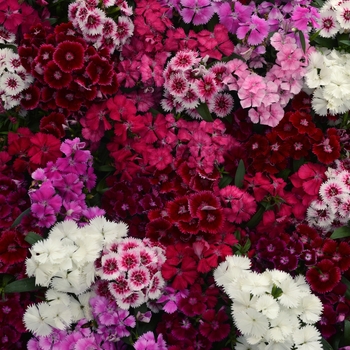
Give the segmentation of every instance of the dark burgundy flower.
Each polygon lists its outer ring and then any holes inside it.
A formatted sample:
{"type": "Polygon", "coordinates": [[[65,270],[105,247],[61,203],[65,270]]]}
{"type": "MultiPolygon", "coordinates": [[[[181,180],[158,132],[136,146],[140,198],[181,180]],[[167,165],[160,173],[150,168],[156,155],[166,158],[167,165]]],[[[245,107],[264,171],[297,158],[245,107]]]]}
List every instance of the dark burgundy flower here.
{"type": "Polygon", "coordinates": [[[63,72],[59,67],[54,61],[50,61],[45,65],[44,76],[44,80],[51,88],[60,89],[61,89],[68,86],[72,80],[72,75],[68,73],[63,72]]]}
{"type": "MultiPolygon", "coordinates": [[[[78,111],[80,108],[82,104],[82,98],[76,95],[76,93],[71,90],[64,88],[57,91],[55,100],[57,105],[60,107],[65,108],[70,111],[78,111]]],[[[70,77],[71,75],[67,73],[70,77]]]]}
{"type": "Polygon", "coordinates": [[[35,85],[33,85],[28,88],[22,92],[22,96],[21,105],[24,109],[28,110],[32,110],[36,108],[38,106],[40,97],[40,89],[35,85]]]}
{"type": "Polygon", "coordinates": [[[61,113],[52,112],[52,113],[44,117],[40,120],[40,131],[48,133],[53,135],[57,137],[58,138],[62,138],[65,134],[65,132],[63,126],[66,122],[66,120],[65,116],[61,113]]]}
{"type": "Polygon", "coordinates": [[[55,47],[53,45],[49,44],[42,44],[39,48],[35,61],[39,62],[42,66],[43,66],[52,60],[54,51],[55,51],[55,47]]]}
{"type": "Polygon", "coordinates": [[[332,291],[334,287],[338,284],[341,278],[341,272],[340,268],[335,265],[331,260],[327,259],[323,259],[323,260],[317,263],[314,267],[309,269],[306,273],[306,279],[310,286],[313,291],[323,294],[332,291]]]}
{"type": "Polygon", "coordinates": [[[104,60],[98,55],[97,54],[92,57],[89,58],[89,62],[86,68],[86,74],[88,75],[92,82],[92,84],[108,85],[111,84],[111,80],[113,75],[112,72],[112,66],[108,61],[104,60]]]}
{"type": "Polygon", "coordinates": [[[223,307],[218,311],[211,309],[208,310],[203,313],[202,318],[200,322],[199,329],[200,333],[205,337],[211,342],[215,342],[220,341],[226,337],[227,337],[230,332],[231,326],[225,322],[229,320],[223,307]]]}
{"type": "Polygon", "coordinates": [[[0,239],[0,261],[8,265],[21,262],[23,263],[27,256],[28,248],[29,246],[24,239],[23,235],[13,230],[6,230],[1,233],[0,239]]]}
{"type": "Polygon", "coordinates": [[[298,111],[290,114],[289,120],[292,124],[298,131],[299,133],[304,134],[310,135],[314,133],[316,127],[314,123],[312,121],[312,115],[304,111],[298,111]]]}
{"type": "Polygon", "coordinates": [[[339,139],[340,139],[337,133],[337,129],[333,128],[327,130],[327,137],[323,137],[325,138],[318,144],[314,144],[312,151],[317,157],[320,162],[325,164],[329,164],[340,157],[340,148],[341,150],[339,139]]]}
{"type": "Polygon", "coordinates": [[[201,287],[199,284],[195,284],[193,285],[192,285],[187,296],[180,299],[178,304],[178,308],[187,316],[193,317],[193,316],[197,315],[201,315],[206,309],[206,298],[204,294],[203,295],[201,287]]]}
{"type": "Polygon", "coordinates": [[[189,210],[188,197],[183,196],[185,197],[179,197],[177,198],[173,201],[167,202],[166,206],[167,214],[168,214],[170,219],[175,222],[180,221],[190,222],[191,218],[192,218],[189,210]]]}
{"type": "Polygon", "coordinates": [[[53,60],[63,72],[70,73],[75,70],[82,68],[84,65],[84,49],[83,45],[78,42],[66,41],[62,41],[57,47],[53,55],[53,60]]]}

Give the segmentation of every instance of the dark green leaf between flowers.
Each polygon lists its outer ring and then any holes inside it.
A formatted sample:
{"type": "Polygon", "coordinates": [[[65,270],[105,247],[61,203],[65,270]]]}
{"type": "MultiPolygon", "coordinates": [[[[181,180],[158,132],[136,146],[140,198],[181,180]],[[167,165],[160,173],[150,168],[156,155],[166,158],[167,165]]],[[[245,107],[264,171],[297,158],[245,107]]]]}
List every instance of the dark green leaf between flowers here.
{"type": "Polygon", "coordinates": [[[197,107],[197,111],[203,119],[204,120],[208,122],[212,122],[213,120],[213,119],[210,112],[208,107],[207,104],[203,103],[202,103],[197,107]]]}
{"type": "Polygon", "coordinates": [[[98,166],[98,171],[104,172],[108,172],[115,171],[115,167],[114,167],[110,165],[103,165],[99,167],[98,166]]]}
{"type": "Polygon", "coordinates": [[[350,344],[350,322],[349,320],[345,320],[344,323],[344,331],[340,341],[340,346],[349,346],[350,344]]]}
{"type": "Polygon", "coordinates": [[[233,180],[234,179],[230,176],[226,174],[224,174],[220,181],[218,186],[220,187],[218,188],[223,188],[229,185],[233,180]]]}
{"type": "Polygon", "coordinates": [[[348,237],[350,236],[350,227],[346,226],[345,226],[335,229],[330,237],[332,239],[336,239],[348,237]]]}
{"type": "Polygon", "coordinates": [[[243,161],[242,158],[239,162],[236,172],[235,176],[235,180],[234,182],[235,186],[239,188],[243,188],[243,183],[245,172],[245,166],[243,161]]]}
{"type": "Polygon", "coordinates": [[[249,229],[253,228],[258,225],[258,224],[262,219],[264,211],[265,213],[265,208],[261,206],[257,212],[254,215],[248,222],[246,225],[246,227],[251,228],[249,229]]]}
{"type": "Polygon", "coordinates": [[[333,350],[332,346],[323,338],[322,337],[321,341],[323,349],[324,350],[333,350]]]}
{"type": "Polygon", "coordinates": [[[299,30],[299,36],[302,48],[304,53],[306,53],[306,44],[305,37],[302,31],[299,30]]]}
{"type": "Polygon", "coordinates": [[[338,40],[338,43],[341,44],[345,45],[346,46],[350,46],[350,40],[338,40]]]}
{"type": "Polygon", "coordinates": [[[42,287],[35,285],[35,279],[36,278],[32,277],[31,278],[27,278],[15,281],[6,285],[4,289],[5,294],[6,293],[11,293],[26,292],[38,290],[42,287]]]}
{"type": "Polygon", "coordinates": [[[42,237],[36,233],[34,232],[29,232],[25,237],[25,241],[32,245],[39,241],[43,239],[43,237],[42,237]]]}
{"type": "Polygon", "coordinates": [[[343,276],[342,275],[341,282],[346,285],[347,289],[345,295],[346,298],[350,300],[350,281],[343,276]]]}
{"type": "Polygon", "coordinates": [[[13,228],[20,224],[20,223],[23,218],[24,217],[30,214],[31,210],[31,208],[28,208],[20,214],[15,220],[11,226],[11,228],[13,228]]]}

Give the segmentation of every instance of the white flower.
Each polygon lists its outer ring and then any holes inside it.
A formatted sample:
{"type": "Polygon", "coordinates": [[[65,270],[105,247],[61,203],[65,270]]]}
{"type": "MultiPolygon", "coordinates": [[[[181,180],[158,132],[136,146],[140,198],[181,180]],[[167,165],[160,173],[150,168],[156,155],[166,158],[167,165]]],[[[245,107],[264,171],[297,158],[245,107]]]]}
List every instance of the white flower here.
{"type": "Polygon", "coordinates": [[[107,244],[121,238],[126,237],[128,230],[128,225],[123,222],[115,223],[117,222],[112,222],[107,220],[102,216],[94,218],[90,221],[89,225],[85,227],[90,232],[92,232],[97,235],[103,242],[103,244],[107,244]]]}
{"type": "Polygon", "coordinates": [[[88,320],[92,320],[93,318],[90,305],[89,303],[90,299],[96,294],[93,292],[89,291],[87,292],[82,294],[78,296],[78,301],[75,297],[70,297],[71,300],[70,307],[72,315],[72,322],[76,322],[83,318],[85,318],[88,320]]]}
{"type": "Polygon", "coordinates": [[[246,339],[245,337],[241,336],[237,338],[237,344],[235,346],[235,350],[258,350],[259,348],[255,345],[249,344],[246,339]]]}
{"type": "Polygon", "coordinates": [[[317,88],[321,86],[327,85],[331,80],[331,72],[330,68],[326,66],[324,59],[324,55],[318,51],[313,51],[309,56],[309,64],[307,68],[307,72],[305,75],[306,82],[309,88],[317,88]]]}
{"type": "Polygon", "coordinates": [[[31,247],[30,251],[34,260],[41,264],[48,263],[54,265],[59,264],[65,260],[66,253],[60,241],[49,237],[45,240],[41,240],[37,242],[31,247]]]}
{"type": "Polygon", "coordinates": [[[42,317],[44,317],[45,321],[54,328],[58,329],[63,330],[70,326],[70,325],[72,321],[72,316],[71,312],[69,308],[63,304],[52,304],[48,303],[48,307],[43,308],[41,312],[42,317]]]}
{"type": "Polygon", "coordinates": [[[249,272],[244,274],[244,278],[240,278],[238,282],[239,283],[241,287],[239,288],[243,291],[248,292],[253,295],[262,295],[271,291],[271,280],[269,275],[264,273],[260,274],[255,272],[249,272]]]}
{"type": "Polygon", "coordinates": [[[336,14],[335,12],[330,10],[325,10],[327,11],[321,11],[320,13],[320,17],[319,21],[321,30],[320,31],[320,36],[328,38],[335,36],[338,32],[340,28],[340,26],[336,18],[336,14]]]}
{"type": "Polygon", "coordinates": [[[7,72],[3,72],[0,78],[0,84],[1,88],[5,91],[5,94],[12,96],[18,95],[19,93],[25,89],[25,85],[23,81],[20,77],[20,76],[15,73],[7,72]]]}
{"type": "Polygon", "coordinates": [[[326,116],[328,111],[327,110],[327,101],[324,97],[324,89],[322,88],[317,88],[314,92],[312,99],[312,107],[315,112],[319,115],[322,116],[326,116]]]}
{"type": "Polygon", "coordinates": [[[298,328],[299,324],[297,317],[286,310],[281,310],[278,316],[274,319],[270,321],[270,326],[271,326],[266,335],[266,339],[270,341],[282,343],[291,338],[293,331],[298,328]]]}
{"type": "Polygon", "coordinates": [[[293,336],[293,340],[295,344],[297,350],[318,350],[322,349],[322,345],[320,341],[321,337],[319,332],[315,327],[310,325],[306,325],[306,326],[301,328],[294,331],[293,336]]]}
{"type": "Polygon", "coordinates": [[[278,297],[279,302],[284,306],[288,308],[297,308],[300,303],[301,299],[303,295],[302,291],[298,288],[298,286],[294,281],[290,275],[286,275],[289,277],[285,279],[285,280],[281,282],[279,286],[282,290],[282,295],[278,297]]]}
{"type": "Polygon", "coordinates": [[[56,305],[54,304],[60,305],[69,306],[71,301],[70,297],[68,294],[61,292],[55,290],[50,288],[50,289],[47,290],[45,295],[47,302],[51,305],[56,305]]]}
{"type": "Polygon", "coordinates": [[[227,256],[225,261],[219,264],[219,265],[214,271],[214,277],[215,281],[218,286],[223,286],[228,283],[232,281],[237,280],[243,272],[245,270],[249,270],[251,265],[250,259],[246,257],[238,256],[227,256]]]}
{"type": "Polygon", "coordinates": [[[58,267],[53,267],[52,264],[43,264],[36,262],[34,259],[30,258],[26,260],[26,272],[29,277],[35,276],[35,284],[37,285],[49,287],[50,281],[53,275],[58,271],[58,267]]]}
{"type": "Polygon", "coordinates": [[[302,298],[301,302],[299,307],[301,312],[299,316],[301,320],[305,323],[312,324],[318,322],[321,318],[323,307],[322,303],[318,297],[312,294],[311,294],[302,298]]]}
{"type": "Polygon", "coordinates": [[[255,308],[264,315],[270,319],[273,319],[277,317],[279,313],[280,309],[280,308],[277,302],[271,295],[267,294],[259,296],[255,304],[255,308]]]}
{"type": "Polygon", "coordinates": [[[67,220],[60,222],[56,223],[50,231],[49,234],[50,237],[60,240],[63,240],[63,244],[65,242],[74,242],[77,237],[81,234],[80,230],[78,227],[76,222],[72,220],[67,220]]]}
{"type": "Polygon", "coordinates": [[[32,305],[28,307],[24,315],[23,320],[26,329],[32,332],[37,336],[46,336],[50,334],[53,328],[46,322],[46,318],[42,315],[49,306],[47,303],[43,302],[41,303],[32,305]]]}
{"type": "Polygon", "coordinates": [[[267,317],[263,315],[254,309],[250,308],[242,312],[237,313],[233,313],[235,324],[239,330],[242,334],[256,338],[263,337],[269,329],[269,323],[267,317]]]}
{"type": "Polygon", "coordinates": [[[349,17],[350,9],[350,5],[348,2],[344,2],[337,6],[336,7],[336,17],[342,29],[350,29],[350,21],[349,17]]]}

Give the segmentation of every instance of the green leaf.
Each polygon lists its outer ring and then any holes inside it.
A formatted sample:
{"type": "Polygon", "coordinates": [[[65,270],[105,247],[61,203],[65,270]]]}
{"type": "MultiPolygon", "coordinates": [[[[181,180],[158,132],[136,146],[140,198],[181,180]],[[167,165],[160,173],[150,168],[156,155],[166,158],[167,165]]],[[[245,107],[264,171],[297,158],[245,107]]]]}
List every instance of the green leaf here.
{"type": "Polygon", "coordinates": [[[260,207],[259,209],[254,215],[248,222],[246,225],[246,227],[251,228],[253,228],[258,225],[258,224],[261,220],[263,216],[264,211],[265,213],[265,209],[264,207],[260,207]]]}
{"type": "Polygon", "coordinates": [[[115,167],[114,167],[110,165],[103,165],[99,167],[98,166],[98,171],[104,172],[108,172],[115,171],[115,167]]]}
{"type": "Polygon", "coordinates": [[[297,159],[293,160],[293,171],[296,172],[297,172],[302,165],[305,164],[305,160],[303,157],[297,160],[295,160],[297,159]]]}
{"type": "Polygon", "coordinates": [[[299,36],[301,43],[302,48],[304,52],[305,54],[306,52],[306,46],[305,37],[302,31],[299,30],[299,36]]]}
{"type": "Polygon", "coordinates": [[[323,350],[333,350],[332,346],[323,338],[321,338],[321,342],[322,344],[323,350]]]}
{"type": "Polygon", "coordinates": [[[226,174],[220,179],[219,186],[218,184],[219,188],[223,188],[230,184],[233,180],[234,179],[230,176],[226,174]]]}
{"type": "Polygon", "coordinates": [[[281,170],[278,174],[278,177],[281,178],[286,181],[291,171],[290,169],[285,169],[281,170]]]}
{"type": "Polygon", "coordinates": [[[317,31],[310,36],[309,41],[312,42],[313,41],[318,37],[321,30],[319,30],[317,31]]]}
{"type": "Polygon", "coordinates": [[[11,226],[11,228],[13,228],[20,224],[20,223],[24,216],[26,216],[30,214],[31,210],[31,208],[28,208],[20,214],[15,220],[11,226]]]}
{"type": "Polygon", "coordinates": [[[338,43],[341,44],[345,45],[346,46],[350,46],[350,40],[339,40],[338,43]]]}
{"type": "Polygon", "coordinates": [[[349,237],[350,235],[350,227],[346,226],[345,226],[335,229],[330,237],[331,239],[335,239],[349,237]]]}
{"type": "Polygon", "coordinates": [[[40,289],[41,287],[35,285],[35,279],[36,278],[32,277],[31,278],[27,278],[15,281],[5,286],[4,291],[6,293],[12,293],[23,292],[34,291],[40,289]]]}
{"type": "Polygon", "coordinates": [[[337,46],[338,46],[336,41],[334,39],[321,37],[322,36],[318,36],[314,41],[321,46],[331,49],[332,49],[337,46]]]}
{"type": "Polygon", "coordinates": [[[210,112],[208,107],[206,103],[202,103],[197,107],[197,111],[203,119],[204,120],[208,122],[212,122],[213,120],[213,119],[210,112]]]}
{"type": "Polygon", "coordinates": [[[245,172],[245,166],[243,161],[242,158],[239,162],[236,172],[235,176],[235,180],[234,183],[236,187],[241,188],[243,187],[243,183],[245,172]]]}
{"type": "Polygon", "coordinates": [[[25,241],[32,245],[39,241],[43,239],[43,237],[42,237],[36,233],[34,232],[29,232],[25,237],[25,241]]]}
{"type": "Polygon", "coordinates": [[[341,282],[346,285],[347,289],[345,295],[346,298],[350,300],[350,281],[343,276],[341,279],[341,282]]]}
{"type": "Polygon", "coordinates": [[[345,320],[344,323],[344,329],[343,336],[341,338],[340,345],[343,346],[349,346],[350,344],[350,322],[349,320],[345,320]]]}

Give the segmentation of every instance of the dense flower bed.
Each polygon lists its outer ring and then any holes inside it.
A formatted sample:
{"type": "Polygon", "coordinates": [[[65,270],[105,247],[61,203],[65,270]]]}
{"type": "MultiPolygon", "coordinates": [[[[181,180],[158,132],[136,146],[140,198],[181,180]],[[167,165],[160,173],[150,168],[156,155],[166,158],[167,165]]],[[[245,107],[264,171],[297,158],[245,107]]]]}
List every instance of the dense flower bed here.
{"type": "Polygon", "coordinates": [[[285,0],[271,1],[221,0],[0,0],[0,291],[0,338],[3,349],[55,350],[115,349],[157,350],[207,350],[211,349],[260,350],[350,350],[350,146],[349,121],[350,99],[350,2],[346,0],[285,0]]]}

